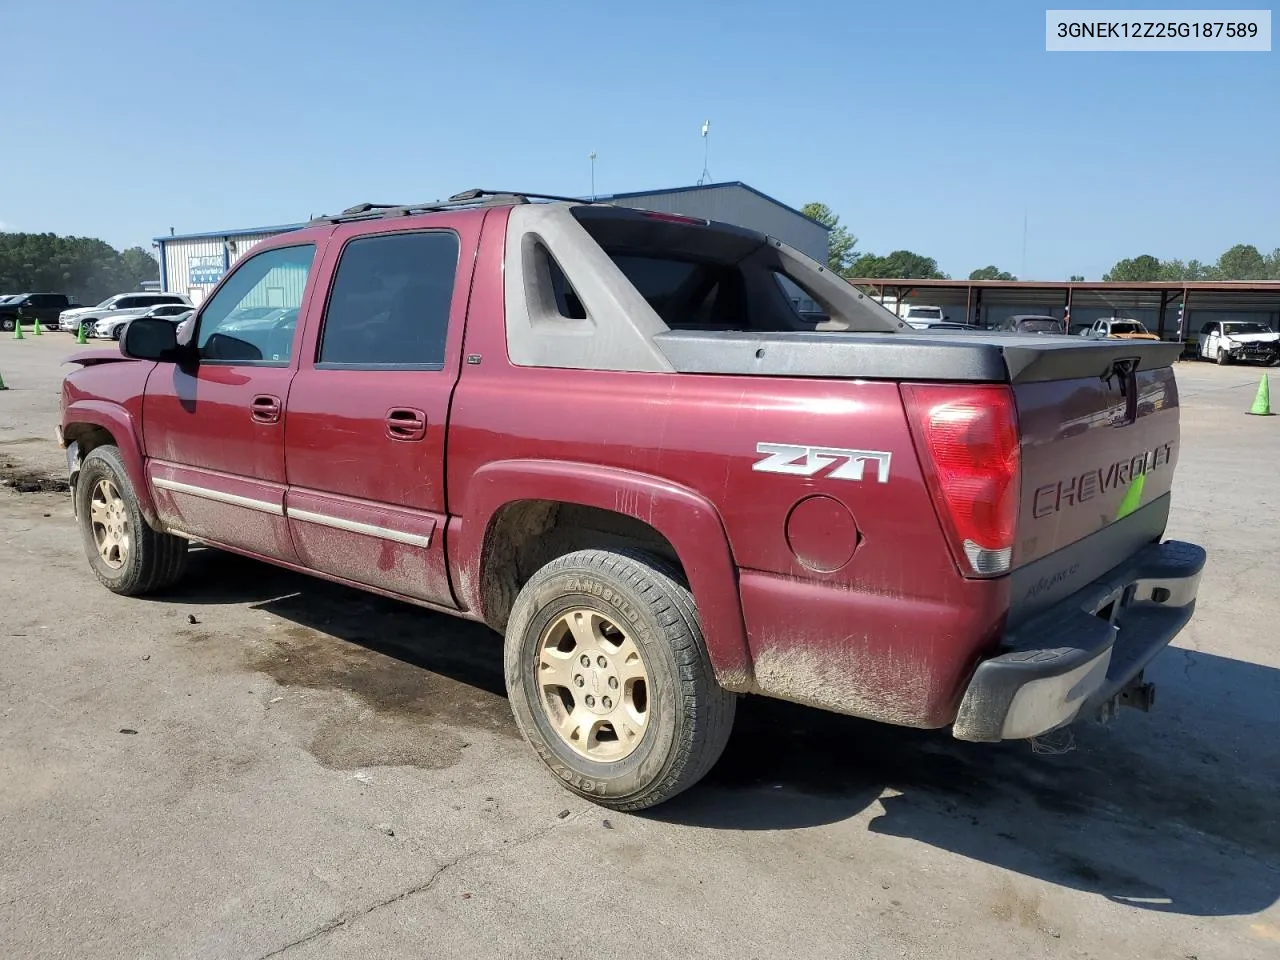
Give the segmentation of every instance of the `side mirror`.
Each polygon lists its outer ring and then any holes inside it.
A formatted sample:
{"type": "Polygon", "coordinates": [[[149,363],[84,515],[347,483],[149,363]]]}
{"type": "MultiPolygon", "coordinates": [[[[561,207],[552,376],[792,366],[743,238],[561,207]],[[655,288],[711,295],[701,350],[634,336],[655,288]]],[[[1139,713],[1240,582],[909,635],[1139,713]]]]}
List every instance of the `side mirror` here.
{"type": "Polygon", "coordinates": [[[177,331],[172,323],[160,318],[140,317],[127,324],[121,341],[120,350],[123,355],[132,359],[149,360],[160,362],[176,362],[179,358],[180,351],[177,339],[177,331]]]}
{"type": "Polygon", "coordinates": [[[950,315],[944,315],[942,318],[944,322],[949,321],[952,319],[948,316],[950,315]]]}

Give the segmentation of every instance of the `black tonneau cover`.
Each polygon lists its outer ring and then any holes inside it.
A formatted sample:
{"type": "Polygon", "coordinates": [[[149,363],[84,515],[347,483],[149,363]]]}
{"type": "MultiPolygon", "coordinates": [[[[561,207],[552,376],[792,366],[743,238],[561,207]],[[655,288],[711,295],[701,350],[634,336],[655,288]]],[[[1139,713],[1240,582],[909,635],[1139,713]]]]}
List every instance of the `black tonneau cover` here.
{"type": "Polygon", "coordinates": [[[894,380],[1028,383],[1104,375],[1117,360],[1136,359],[1139,370],[1167,367],[1180,355],[1183,346],[1175,342],[1092,340],[1077,337],[990,333],[930,333],[766,332],[735,332],[671,331],[655,335],[654,342],[679,373],[894,380]]]}

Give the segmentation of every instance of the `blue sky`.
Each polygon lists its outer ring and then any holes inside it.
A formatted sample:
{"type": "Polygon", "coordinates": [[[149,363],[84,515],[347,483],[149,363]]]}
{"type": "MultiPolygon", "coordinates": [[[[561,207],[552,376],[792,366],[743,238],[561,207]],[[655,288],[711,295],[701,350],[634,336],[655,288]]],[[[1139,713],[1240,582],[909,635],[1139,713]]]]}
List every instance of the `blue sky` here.
{"type": "Polygon", "coordinates": [[[1280,248],[1280,54],[1051,54],[1044,52],[1044,6],[1024,2],[649,2],[645,4],[298,0],[166,0],[0,0],[5,82],[0,93],[0,221],[9,229],[97,235],[117,246],[147,243],[154,235],[291,222],[363,201],[428,201],[475,185],[574,194],[589,192],[589,151],[597,151],[597,190],[608,193],[692,184],[703,170],[700,124],[712,120],[710,170],[716,180],[742,180],[792,205],[818,199],[832,206],[870,252],[907,248],[932,256],[954,277],[990,262],[1023,275],[1023,217],[1029,221],[1025,276],[1058,280],[1076,272],[1097,279],[1117,258],[1139,254],[1211,260],[1234,242],[1280,248]]]}

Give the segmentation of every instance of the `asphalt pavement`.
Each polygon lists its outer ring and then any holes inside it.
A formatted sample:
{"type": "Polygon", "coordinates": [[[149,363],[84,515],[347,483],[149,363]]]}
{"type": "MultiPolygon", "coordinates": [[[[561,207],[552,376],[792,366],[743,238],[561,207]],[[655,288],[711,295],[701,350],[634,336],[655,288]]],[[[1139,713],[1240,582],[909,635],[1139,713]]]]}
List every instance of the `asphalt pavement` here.
{"type": "Polygon", "coordinates": [[[1211,553],[1194,622],[1148,672],[1159,690],[1152,714],[1125,711],[1113,726],[1084,725],[1038,752],[1025,742],[980,746],[748,697],[724,760],[701,786],[645,815],[612,814],[569,795],[542,769],[516,732],[503,691],[499,638],[484,628],[206,549],[195,549],[185,582],[156,599],[120,599],[101,588],[90,573],[60,480],[62,457],[52,440],[62,357],[76,349],[65,333],[0,341],[0,501],[0,640],[0,958],[158,958],[583,957],[1070,958],[1074,960],[1248,960],[1280,957],[1280,561],[1280,419],[1245,416],[1262,370],[1179,363],[1184,432],[1169,536],[1203,543],[1211,553]]]}

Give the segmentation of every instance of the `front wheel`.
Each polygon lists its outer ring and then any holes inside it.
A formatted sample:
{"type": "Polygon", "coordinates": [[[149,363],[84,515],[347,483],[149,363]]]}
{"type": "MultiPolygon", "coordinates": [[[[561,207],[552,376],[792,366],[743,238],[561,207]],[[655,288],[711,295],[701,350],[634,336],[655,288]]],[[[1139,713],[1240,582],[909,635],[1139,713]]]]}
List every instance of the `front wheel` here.
{"type": "Polygon", "coordinates": [[[1216,363],[1220,366],[1228,365],[1230,361],[1228,353],[1222,348],[1218,348],[1216,355],[1216,363]]]}
{"type": "Polygon", "coordinates": [[[99,446],[84,457],[75,491],[77,516],[85,551],[93,571],[101,583],[114,593],[131,596],[143,595],[175,583],[185,571],[188,543],[185,539],[153,530],[143,517],[126,470],[117,449],[111,446],[99,446]]]}
{"type": "Polygon", "coordinates": [[[711,769],[727,744],[736,708],[736,696],[718,685],[708,658],[692,595],[665,563],[643,553],[583,550],[558,558],[535,573],[517,597],[506,632],[505,655],[506,684],[516,722],[545,765],[574,792],[598,804],[618,810],[637,810],[657,805],[693,785],[711,769]]]}
{"type": "Polygon", "coordinates": [[[0,330],[7,332],[12,332],[15,328],[15,319],[10,317],[0,320],[0,330]]]}

